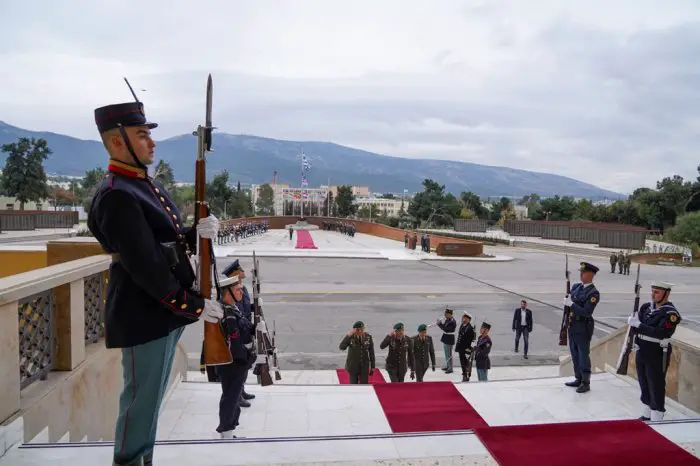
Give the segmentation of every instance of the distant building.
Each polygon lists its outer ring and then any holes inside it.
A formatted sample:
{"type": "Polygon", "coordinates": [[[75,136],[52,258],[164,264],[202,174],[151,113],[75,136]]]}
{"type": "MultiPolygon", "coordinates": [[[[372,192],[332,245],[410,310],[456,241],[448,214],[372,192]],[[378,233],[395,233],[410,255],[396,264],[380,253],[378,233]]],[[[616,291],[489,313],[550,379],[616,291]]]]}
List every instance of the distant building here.
{"type": "MultiPolygon", "coordinates": [[[[388,217],[398,217],[401,208],[402,200],[400,199],[389,199],[377,197],[357,197],[355,203],[359,208],[366,207],[371,207],[372,216],[380,216],[384,210],[386,210],[388,217]]],[[[405,212],[408,208],[409,202],[405,200],[404,205],[405,212]]]]}

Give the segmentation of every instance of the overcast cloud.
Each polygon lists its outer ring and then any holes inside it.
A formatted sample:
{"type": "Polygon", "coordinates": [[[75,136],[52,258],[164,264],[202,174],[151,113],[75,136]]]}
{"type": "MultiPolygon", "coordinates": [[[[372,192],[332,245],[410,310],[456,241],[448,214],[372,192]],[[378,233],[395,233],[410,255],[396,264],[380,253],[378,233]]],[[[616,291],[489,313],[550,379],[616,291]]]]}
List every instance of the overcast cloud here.
{"type": "Polygon", "coordinates": [[[700,1],[600,0],[591,1],[539,0],[438,1],[236,0],[195,2],[188,0],[155,1],[3,0],[0,9],[3,25],[0,29],[0,120],[28,129],[52,131],[95,140],[93,108],[131,99],[121,77],[127,75],[146,106],[147,116],[162,125],[154,134],[160,139],[192,131],[202,119],[206,75],[211,72],[214,79],[214,120],[220,131],[298,140],[325,140],[389,155],[469,161],[566,175],[624,193],[676,173],[694,179],[700,156],[700,1]]]}

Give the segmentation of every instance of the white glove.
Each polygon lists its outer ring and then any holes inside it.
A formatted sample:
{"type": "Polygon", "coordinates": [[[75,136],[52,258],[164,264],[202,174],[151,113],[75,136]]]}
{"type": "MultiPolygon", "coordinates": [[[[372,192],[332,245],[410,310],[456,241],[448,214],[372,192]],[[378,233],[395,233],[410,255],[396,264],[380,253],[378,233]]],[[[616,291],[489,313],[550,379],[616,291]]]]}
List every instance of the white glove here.
{"type": "Polygon", "coordinates": [[[635,314],[628,317],[628,324],[632,327],[638,327],[641,323],[641,322],[637,314],[635,314]]]}
{"type": "Polygon", "coordinates": [[[260,296],[258,299],[258,303],[260,307],[263,307],[263,300],[260,296]]]}
{"type": "Polygon", "coordinates": [[[220,303],[214,300],[206,299],[205,304],[204,311],[200,315],[200,319],[203,319],[208,322],[213,323],[217,323],[223,316],[223,309],[220,303]]]}
{"type": "Polygon", "coordinates": [[[563,302],[563,305],[566,306],[570,307],[573,303],[573,302],[570,297],[566,297],[563,302]]]}
{"type": "Polygon", "coordinates": [[[219,228],[219,221],[215,216],[211,215],[204,218],[199,221],[196,228],[199,236],[203,238],[212,240],[216,238],[218,234],[219,228]]]}

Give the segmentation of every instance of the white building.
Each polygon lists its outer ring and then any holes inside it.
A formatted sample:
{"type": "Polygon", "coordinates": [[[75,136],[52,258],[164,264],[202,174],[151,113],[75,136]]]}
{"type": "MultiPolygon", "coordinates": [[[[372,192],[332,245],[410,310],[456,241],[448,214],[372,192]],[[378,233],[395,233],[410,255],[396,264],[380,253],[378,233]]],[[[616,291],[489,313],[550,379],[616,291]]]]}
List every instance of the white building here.
{"type": "MultiPolygon", "coordinates": [[[[384,210],[386,210],[388,217],[398,217],[401,208],[402,200],[400,199],[388,199],[376,197],[356,197],[355,202],[359,209],[366,207],[370,208],[372,216],[380,216],[384,210]]],[[[405,200],[404,205],[405,212],[408,208],[409,202],[405,200]]]]}

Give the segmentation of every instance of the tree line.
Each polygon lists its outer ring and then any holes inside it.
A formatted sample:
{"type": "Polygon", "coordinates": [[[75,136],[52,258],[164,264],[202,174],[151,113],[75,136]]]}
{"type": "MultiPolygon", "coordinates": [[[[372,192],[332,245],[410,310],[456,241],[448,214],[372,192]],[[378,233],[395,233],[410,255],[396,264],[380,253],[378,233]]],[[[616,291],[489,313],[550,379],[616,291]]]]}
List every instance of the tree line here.
{"type": "MultiPolygon", "coordinates": [[[[351,186],[339,186],[335,197],[330,193],[321,206],[322,215],[368,219],[391,226],[408,228],[427,227],[451,227],[456,219],[483,219],[493,225],[515,217],[516,206],[527,206],[528,219],[537,220],[575,220],[636,225],[657,233],[672,242],[685,245],[700,244],[700,165],[696,180],[686,180],[676,174],[658,181],[655,188],[637,188],[627,199],[606,203],[594,203],[590,200],[556,196],[543,199],[535,192],[514,202],[505,196],[494,202],[486,202],[471,191],[462,192],[458,197],[446,191],[445,186],[431,179],[423,180],[423,191],[412,195],[407,209],[402,203],[398,217],[390,217],[385,210],[370,213],[369,208],[358,208],[351,186]]],[[[106,173],[101,167],[88,169],[80,180],[66,178],[70,188],[50,187],[42,164],[53,153],[44,139],[20,138],[17,142],[3,145],[1,151],[8,154],[0,180],[0,194],[16,198],[22,210],[27,202],[49,201],[56,209],[81,204],[88,212],[95,189],[106,173]]],[[[271,215],[275,214],[274,191],[268,183],[259,187],[257,201],[253,206],[251,189],[242,189],[239,181],[233,187],[228,171],[220,171],[207,182],[207,197],[214,215],[220,218],[236,218],[256,215],[271,215]]],[[[165,186],[184,216],[194,217],[194,186],[176,183],[172,169],[166,161],[160,160],[151,175],[165,186]]],[[[383,197],[394,198],[388,194],[383,197]]]]}

